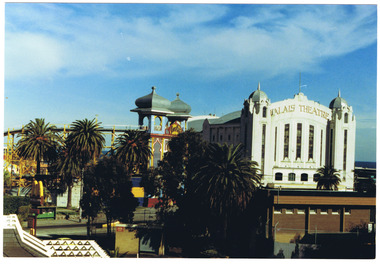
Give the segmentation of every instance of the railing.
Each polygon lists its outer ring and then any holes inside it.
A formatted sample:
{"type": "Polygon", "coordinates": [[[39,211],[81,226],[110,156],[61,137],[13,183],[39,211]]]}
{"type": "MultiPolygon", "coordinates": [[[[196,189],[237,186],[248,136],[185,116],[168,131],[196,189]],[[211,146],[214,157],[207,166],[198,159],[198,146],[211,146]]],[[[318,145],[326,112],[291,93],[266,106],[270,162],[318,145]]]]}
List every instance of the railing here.
{"type": "Polygon", "coordinates": [[[9,215],[4,215],[3,217],[4,225],[3,229],[13,229],[17,230],[17,233],[23,243],[37,251],[43,255],[50,257],[52,252],[53,251],[48,250],[42,241],[30,234],[29,234],[23,230],[18,219],[17,215],[13,214],[9,215]]]}
{"type": "MultiPolygon", "coordinates": [[[[66,241],[62,240],[45,240],[43,241],[28,233],[23,230],[18,219],[17,215],[11,214],[13,215],[3,215],[3,229],[16,229],[17,233],[20,238],[22,243],[38,252],[43,255],[47,257],[52,257],[53,253],[57,254],[57,246],[51,246],[53,245],[48,246],[49,243],[54,243],[58,242],[58,248],[63,244],[60,244],[66,241]]],[[[92,240],[77,240],[74,242],[83,242],[81,243],[86,244],[81,247],[87,248],[91,247],[95,250],[91,252],[97,252],[101,258],[109,258],[108,254],[98,245],[96,241],[92,240]]],[[[93,256],[93,253],[90,255],[93,256]]]]}
{"type": "Polygon", "coordinates": [[[134,216],[133,221],[136,222],[152,222],[156,221],[156,211],[155,209],[149,210],[151,209],[145,209],[142,211],[136,211],[134,212],[134,216]]]}

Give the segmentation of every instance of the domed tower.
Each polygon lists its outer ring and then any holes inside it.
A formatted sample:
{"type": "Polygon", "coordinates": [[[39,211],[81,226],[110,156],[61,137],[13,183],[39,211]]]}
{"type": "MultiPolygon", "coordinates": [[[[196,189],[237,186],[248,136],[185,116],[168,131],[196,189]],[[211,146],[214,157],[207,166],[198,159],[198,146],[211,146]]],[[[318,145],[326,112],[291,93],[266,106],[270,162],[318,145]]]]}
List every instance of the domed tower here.
{"type": "Polygon", "coordinates": [[[355,160],[355,142],[356,120],[353,112],[353,108],[347,104],[347,101],[340,96],[340,89],[337,97],[330,102],[329,107],[331,110],[331,121],[329,122],[328,151],[326,161],[326,165],[332,166],[339,171],[341,180],[341,185],[347,189],[353,189],[355,160]]]}
{"type": "Polygon", "coordinates": [[[141,129],[150,134],[151,145],[153,156],[150,162],[150,165],[156,167],[159,160],[162,160],[164,154],[167,150],[167,144],[169,139],[173,136],[186,130],[186,124],[187,120],[190,116],[191,107],[183,101],[179,99],[179,94],[177,94],[177,98],[172,102],[156,93],[156,88],[152,86],[152,92],[149,94],[139,98],[135,102],[137,108],[130,110],[133,112],[137,112],[139,116],[138,122],[141,129]]]}
{"type": "Polygon", "coordinates": [[[139,125],[146,129],[148,133],[164,134],[164,127],[167,122],[166,115],[174,113],[169,108],[171,104],[169,100],[161,96],[156,93],[156,89],[153,85],[151,93],[145,96],[138,98],[135,102],[137,108],[130,110],[138,113],[139,117],[139,125]]]}
{"type": "Polygon", "coordinates": [[[250,94],[249,98],[244,101],[244,107],[241,114],[241,141],[245,146],[246,150],[246,154],[251,160],[256,161],[259,165],[259,167],[263,172],[265,160],[265,147],[269,140],[269,135],[267,132],[269,128],[267,123],[270,123],[268,106],[270,105],[270,101],[267,96],[266,93],[261,90],[259,83],[256,91],[250,94]]]}
{"type": "Polygon", "coordinates": [[[152,149],[153,155],[150,161],[150,166],[157,167],[158,161],[162,159],[163,155],[166,150],[167,137],[165,135],[165,127],[168,123],[168,119],[167,116],[174,113],[174,112],[169,109],[171,104],[169,100],[161,96],[156,93],[156,89],[153,85],[151,94],[149,94],[139,98],[135,101],[137,108],[130,110],[133,112],[137,112],[139,116],[138,121],[141,129],[146,131],[150,136],[150,144],[152,149]]]}
{"type": "Polygon", "coordinates": [[[177,93],[176,98],[176,99],[172,101],[169,108],[173,113],[168,115],[169,122],[165,131],[168,134],[176,135],[181,132],[185,131],[187,128],[187,120],[191,117],[189,113],[191,112],[191,107],[179,98],[179,93],[177,93]]]}

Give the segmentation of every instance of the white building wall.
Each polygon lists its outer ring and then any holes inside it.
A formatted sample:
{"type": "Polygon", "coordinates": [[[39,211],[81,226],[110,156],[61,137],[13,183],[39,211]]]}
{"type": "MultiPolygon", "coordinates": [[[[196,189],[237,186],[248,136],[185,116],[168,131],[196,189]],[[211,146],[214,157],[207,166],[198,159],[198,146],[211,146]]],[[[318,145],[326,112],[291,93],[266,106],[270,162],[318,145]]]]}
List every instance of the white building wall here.
{"type": "Polygon", "coordinates": [[[338,112],[307,98],[303,93],[298,93],[294,98],[272,103],[265,97],[255,102],[250,98],[244,101],[244,107],[241,114],[240,126],[228,124],[224,125],[210,125],[205,122],[204,128],[204,136],[208,135],[210,140],[212,135],[216,135],[216,142],[220,142],[220,133],[223,132],[223,143],[227,141],[228,134],[235,135],[239,131],[240,141],[233,144],[243,143],[246,147],[247,157],[258,163],[260,172],[263,176],[263,185],[271,183],[274,187],[316,189],[316,183],[313,179],[319,168],[329,165],[331,156],[333,167],[341,171],[341,177],[346,177],[339,186],[339,190],[353,190],[355,155],[355,135],[356,123],[352,107],[344,106],[342,112],[338,112]],[[302,123],[301,157],[296,159],[297,147],[297,123],[302,123]],[[284,133],[286,124],[289,124],[289,150],[288,157],[284,158],[284,133]],[[309,160],[309,129],[310,125],[314,126],[313,153],[313,158],[309,160]],[[346,170],[343,170],[344,130],[347,130],[347,151],[346,170]],[[266,124],[265,147],[265,158],[262,162],[262,125],[266,124]],[[275,180],[275,173],[283,173],[282,181],[275,180]],[[295,173],[295,181],[288,181],[288,173],[295,173]],[[267,117],[263,118],[263,106],[267,106],[267,117]],[[308,174],[307,182],[301,180],[301,174],[308,174]],[[344,123],[344,112],[349,114],[349,121],[344,123]],[[334,133],[332,140],[330,134],[332,128],[334,133]],[[332,144],[332,155],[330,155],[330,144],[332,144]]]}

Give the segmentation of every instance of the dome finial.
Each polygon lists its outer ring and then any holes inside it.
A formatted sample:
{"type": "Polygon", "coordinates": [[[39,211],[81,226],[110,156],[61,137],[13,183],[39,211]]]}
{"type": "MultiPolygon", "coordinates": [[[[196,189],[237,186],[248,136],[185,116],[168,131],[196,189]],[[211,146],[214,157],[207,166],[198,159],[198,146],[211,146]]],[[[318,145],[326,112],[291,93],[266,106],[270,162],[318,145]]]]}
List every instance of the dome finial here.
{"type": "Polygon", "coordinates": [[[257,90],[260,91],[260,83],[259,81],[257,90]]]}
{"type": "Polygon", "coordinates": [[[154,92],[156,88],[155,86],[152,86],[152,91],[154,92]]]}
{"type": "Polygon", "coordinates": [[[338,97],[341,97],[340,89],[338,89],[338,97]]]}

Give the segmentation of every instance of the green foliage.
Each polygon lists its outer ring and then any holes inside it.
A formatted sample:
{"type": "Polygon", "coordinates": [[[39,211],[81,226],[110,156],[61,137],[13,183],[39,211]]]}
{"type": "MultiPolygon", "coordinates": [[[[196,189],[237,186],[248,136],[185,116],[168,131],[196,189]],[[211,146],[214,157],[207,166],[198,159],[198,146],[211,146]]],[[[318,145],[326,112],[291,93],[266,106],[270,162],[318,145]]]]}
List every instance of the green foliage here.
{"type": "Polygon", "coordinates": [[[4,204],[4,212],[3,210],[4,215],[15,214],[19,213],[18,212],[19,207],[29,205],[30,201],[30,199],[29,197],[19,196],[3,196],[4,204]]]}
{"type": "Polygon", "coordinates": [[[11,186],[11,182],[12,182],[11,180],[10,173],[6,170],[4,168],[3,172],[4,186],[3,184],[4,188],[4,189],[12,187],[11,186]]]}
{"type": "Polygon", "coordinates": [[[169,151],[165,154],[163,159],[159,164],[158,173],[162,179],[160,183],[162,187],[161,190],[162,194],[168,199],[172,200],[180,205],[180,203],[184,197],[187,190],[191,186],[192,178],[204,163],[203,160],[206,147],[206,143],[201,138],[200,134],[193,131],[187,131],[180,134],[176,137],[171,139],[168,144],[169,151]]]}
{"type": "Polygon", "coordinates": [[[150,137],[148,133],[135,130],[127,130],[121,135],[116,139],[115,146],[115,158],[119,161],[124,164],[127,170],[130,174],[138,172],[145,169],[147,165],[152,154],[151,149],[149,145],[149,141],[150,137]]]}
{"type": "Polygon", "coordinates": [[[101,131],[100,123],[96,122],[95,123],[95,119],[91,120],[86,119],[82,120],[77,120],[73,122],[70,128],[71,131],[67,137],[65,143],[68,150],[67,152],[70,157],[78,161],[81,168],[84,168],[87,163],[100,155],[105,142],[104,136],[101,131]]]}
{"type": "Polygon", "coordinates": [[[132,187],[132,183],[129,175],[123,165],[113,158],[105,156],[106,157],[101,158],[97,164],[92,166],[85,172],[84,181],[84,192],[81,204],[85,216],[95,217],[101,208],[107,217],[107,222],[117,219],[123,222],[131,222],[133,218],[133,213],[138,204],[138,200],[133,195],[131,191],[132,187]]]}
{"type": "Polygon", "coordinates": [[[194,192],[194,199],[199,199],[200,206],[208,216],[210,220],[208,226],[211,236],[219,238],[219,242],[225,250],[227,244],[227,237],[231,222],[231,218],[241,215],[247,208],[253,198],[256,188],[261,185],[261,178],[257,172],[257,163],[250,161],[243,157],[243,147],[239,145],[235,147],[231,145],[210,144],[207,149],[203,165],[193,178],[194,182],[193,194],[194,192]]]}
{"type": "Polygon", "coordinates": [[[40,175],[40,164],[42,160],[49,161],[54,161],[57,155],[57,151],[61,144],[62,140],[60,136],[56,133],[56,127],[45,122],[45,120],[36,118],[35,121],[31,121],[25,126],[24,131],[21,135],[22,138],[19,140],[16,146],[16,153],[22,158],[35,160],[37,163],[37,168],[36,173],[40,175]]]}
{"type": "Polygon", "coordinates": [[[166,243],[172,246],[178,246],[182,248],[186,256],[190,257],[221,256],[227,247],[237,255],[241,255],[239,249],[250,241],[247,229],[258,223],[259,219],[253,216],[247,211],[253,199],[256,188],[261,185],[261,178],[257,173],[256,163],[243,158],[243,146],[234,147],[225,145],[207,144],[203,142],[199,134],[191,131],[187,131],[171,139],[168,144],[170,148],[156,169],[148,170],[143,176],[142,183],[151,195],[160,196],[158,219],[164,223],[164,233],[166,243]],[[242,242],[235,238],[241,237],[242,242]],[[174,207],[171,203],[175,203],[174,207]],[[244,223],[245,219],[248,223],[244,223]]]}
{"type": "Polygon", "coordinates": [[[338,190],[338,186],[341,181],[340,177],[339,179],[339,174],[337,170],[331,166],[325,166],[318,169],[317,173],[321,175],[315,179],[315,182],[317,182],[317,189],[334,190],[338,190]]]}
{"type": "Polygon", "coordinates": [[[198,197],[202,197],[204,205],[210,208],[214,212],[219,215],[226,214],[233,212],[241,211],[245,209],[249,203],[255,190],[260,184],[261,177],[257,174],[257,163],[247,160],[242,157],[243,153],[243,147],[239,145],[235,147],[231,145],[210,144],[207,151],[204,164],[194,178],[195,187],[194,191],[198,197]]]}
{"type": "Polygon", "coordinates": [[[151,167],[142,173],[142,178],[140,184],[140,186],[144,188],[144,193],[149,197],[151,197],[156,196],[156,197],[160,196],[160,191],[162,187],[162,177],[160,174],[158,169],[156,168],[151,167]]]}
{"type": "Polygon", "coordinates": [[[26,205],[28,206],[20,206],[18,209],[18,213],[17,211],[18,218],[20,222],[22,221],[26,221],[30,212],[31,205],[26,205]]]}

